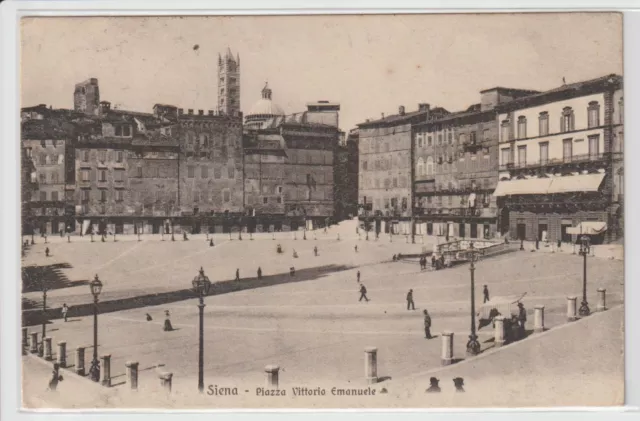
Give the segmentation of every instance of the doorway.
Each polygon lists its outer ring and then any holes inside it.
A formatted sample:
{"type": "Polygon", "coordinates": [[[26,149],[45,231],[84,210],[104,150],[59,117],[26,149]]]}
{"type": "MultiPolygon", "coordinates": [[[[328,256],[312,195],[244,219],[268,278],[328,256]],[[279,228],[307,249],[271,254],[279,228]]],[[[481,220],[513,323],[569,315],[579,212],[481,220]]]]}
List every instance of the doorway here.
{"type": "Polygon", "coordinates": [[[566,243],[570,243],[572,242],[572,238],[571,234],[567,234],[567,230],[573,225],[571,224],[562,223],[561,228],[561,241],[566,243]]]}
{"type": "Polygon", "coordinates": [[[463,238],[465,238],[466,234],[465,229],[465,224],[463,223],[459,223],[459,236],[463,238]]]}
{"type": "Polygon", "coordinates": [[[124,230],[124,226],[123,222],[119,221],[121,222],[115,222],[114,227],[115,233],[118,234],[123,234],[124,230]]]}
{"type": "Polygon", "coordinates": [[[548,238],[543,238],[543,232],[546,232],[546,236],[548,237],[548,225],[545,223],[539,223],[538,226],[538,237],[537,237],[540,241],[544,241],[548,238]]]}
{"type": "Polygon", "coordinates": [[[152,227],[152,233],[154,234],[158,234],[160,233],[161,225],[163,223],[159,222],[153,222],[152,227]]]}
{"type": "Polygon", "coordinates": [[[476,223],[472,223],[471,225],[470,223],[470,237],[476,239],[474,238],[478,238],[477,231],[477,225],[476,223]]]}
{"type": "Polygon", "coordinates": [[[526,224],[522,223],[518,223],[516,229],[517,227],[517,239],[520,240],[524,240],[526,235],[526,224]]]}

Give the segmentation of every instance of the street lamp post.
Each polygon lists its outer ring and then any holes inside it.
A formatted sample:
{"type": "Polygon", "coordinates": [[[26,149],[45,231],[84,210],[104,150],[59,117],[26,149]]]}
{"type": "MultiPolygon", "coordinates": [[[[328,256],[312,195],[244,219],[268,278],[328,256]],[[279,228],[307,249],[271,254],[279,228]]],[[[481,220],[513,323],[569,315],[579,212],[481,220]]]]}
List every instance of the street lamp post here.
{"type": "Polygon", "coordinates": [[[476,334],[475,311],[475,278],[474,280],[475,265],[480,251],[474,248],[473,242],[471,242],[468,251],[470,259],[471,288],[471,333],[469,337],[469,341],[467,343],[467,355],[477,355],[480,351],[480,343],[478,342],[478,338],[476,334]]]}
{"type": "Polygon", "coordinates": [[[99,279],[97,273],[94,279],[90,283],[90,290],[94,298],[94,336],[93,359],[91,363],[90,371],[91,379],[96,382],[99,382],[100,378],[100,364],[98,358],[98,298],[101,292],[103,284],[99,279]]]}
{"type": "Polygon", "coordinates": [[[579,311],[579,315],[583,317],[589,315],[590,311],[587,300],[587,257],[590,252],[590,238],[584,234],[581,239],[579,254],[583,256],[583,297],[579,311]]]}
{"type": "Polygon", "coordinates": [[[46,336],[46,326],[47,322],[46,313],[46,302],[47,296],[48,286],[44,277],[44,271],[41,271],[40,276],[41,274],[41,287],[43,295],[42,319],[42,342],[44,347],[44,339],[46,336]]]}
{"type": "Polygon", "coordinates": [[[203,311],[205,306],[204,301],[204,297],[208,294],[211,284],[209,278],[205,275],[202,266],[198,275],[193,279],[192,284],[193,290],[199,298],[199,302],[198,306],[199,310],[199,349],[198,372],[198,388],[200,393],[204,393],[204,364],[203,359],[204,355],[203,350],[204,333],[203,328],[203,311]]]}

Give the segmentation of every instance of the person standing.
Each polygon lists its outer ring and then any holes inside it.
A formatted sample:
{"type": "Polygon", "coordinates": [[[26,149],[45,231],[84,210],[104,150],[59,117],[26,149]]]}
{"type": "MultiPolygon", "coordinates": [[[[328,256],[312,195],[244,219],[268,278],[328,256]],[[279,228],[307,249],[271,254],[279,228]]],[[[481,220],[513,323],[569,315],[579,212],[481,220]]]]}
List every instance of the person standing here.
{"type": "Polygon", "coordinates": [[[489,295],[489,291],[487,285],[484,285],[483,289],[483,293],[484,299],[483,303],[490,301],[489,295]]]}
{"type": "Polygon", "coordinates": [[[407,309],[408,311],[411,307],[412,310],[415,310],[415,306],[413,298],[413,291],[414,290],[410,289],[406,296],[407,304],[407,309]]]}
{"type": "Polygon", "coordinates": [[[359,292],[360,290],[360,296],[359,301],[362,301],[363,297],[367,303],[369,300],[366,295],[367,291],[366,287],[362,284],[361,285],[359,292]]]}
{"type": "Polygon", "coordinates": [[[314,248],[314,255],[317,256],[318,256],[318,249],[316,245],[314,248]]]}
{"type": "Polygon", "coordinates": [[[360,283],[360,272],[358,269],[357,274],[357,282],[360,283]]]}
{"type": "Polygon", "coordinates": [[[453,380],[456,391],[457,392],[465,392],[464,387],[464,379],[460,377],[457,377],[453,379],[453,380]]]}
{"type": "Polygon", "coordinates": [[[172,325],[170,321],[170,314],[168,310],[165,310],[165,318],[163,331],[173,331],[173,329],[172,325]]]}
{"type": "Polygon", "coordinates": [[[424,315],[424,324],[425,336],[428,340],[433,338],[430,332],[432,321],[430,316],[427,310],[426,309],[423,311],[424,315]]]}
{"type": "Polygon", "coordinates": [[[438,379],[435,377],[431,377],[430,380],[430,386],[426,391],[426,392],[431,393],[437,393],[441,392],[441,388],[439,386],[439,379],[438,379]]]}
{"type": "Polygon", "coordinates": [[[240,279],[239,268],[236,269],[236,274],[235,279],[236,281],[240,281],[240,279]]]}
{"type": "Polygon", "coordinates": [[[519,309],[518,318],[519,328],[520,334],[520,338],[524,338],[525,330],[525,326],[527,318],[526,314],[526,310],[524,306],[520,301],[518,304],[519,309]]]}
{"type": "Polygon", "coordinates": [[[358,247],[356,244],[354,247],[355,252],[357,253],[358,251],[358,247]]]}
{"type": "Polygon", "coordinates": [[[61,310],[63,316],[64,322],[67,322],[67,317],[69,309],[66,303],[64,303],[61,310]]]}
{"type": "Polygon", "coordinates": [[[260,266],[257,271],[257,276],[259,280],[262,279],[262,271],[260,266]]]}

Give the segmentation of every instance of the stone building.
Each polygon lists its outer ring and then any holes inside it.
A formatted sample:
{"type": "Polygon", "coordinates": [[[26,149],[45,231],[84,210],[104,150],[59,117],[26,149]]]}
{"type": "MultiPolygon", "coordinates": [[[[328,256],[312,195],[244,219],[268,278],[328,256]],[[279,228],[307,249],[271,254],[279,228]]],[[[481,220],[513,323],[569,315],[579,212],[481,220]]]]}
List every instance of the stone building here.
{"type": "Polygon", "coordinates": [[[487,238],[494,237],[497,232],[498,204],[493,194],[498,178],[498,127],[495,108],[498,104],[536,92],[532,91],[498,87],[481,91],[481,103],[472,105],[463,111],[451,113],[413,126],[414,164],[414,214],[416,218],[416,233],[448,237],[487,238]]]}
{"type": "Polygon", "coordinates": [[[357,128],[351,130],[345,140],[340,142],[336,150],[335,159],[334,171],[335,193],[334,197],[336,218],[340,220],[358,215],[358,172],[359,168],[358,149],[358,140],[359,134],[357,128]]]}
{"type": "Polygon", "coordinates": [[[74,98],[74,110],[78,112],[90,115],[97,115],[99,111],[100,95],[98,81],[96,78],[91,78],[75,85],[74,98]]]}
{"type": "Polygon", "coordinates": [[[281,107],[272,100],[273,91],[269,88],[267,82],[261,92],[261,97],[251,108],[245,118],[244,128],[251,130],[260,129],[263,123],[276,117],[284,116],[285,114],[281,107]]]}
{"type": "Polygon", "coordinates": [[[389,232],[389,227],[395,225],[394,232],[410,233],[413,199],[412,192],[412,126],[448,114],[446,110],[439,107],[432,109],[426,104],[419,104],[417,111],[406,113],[404,106],[400,106],[398,114],[384,117],[378,120],[368,121],[357,125],[359,129],[359,176],[358,189],[360,213],[361,218],[368,220],[375,218],[375,232],[389,232]]]}
{"type": "Polygon", "coordinates": [[[608,75],[595,79],[564,85],[554,89],[508,102],[498,106],[500,130],[499,181],[494,194],[505,201],[501,212],[503,230],[508,230],[510,238],[532,240],[536,239],[567,242],[575,241],[580,233],[591,234],[594,242],[615,240],[622,235],[623,207],[623,109],[622,76],[608,75]]]}
{"type": "Polygon", "coordinates": [[[224,56],[219,55],[218,64],[218,113],[231,116],[236,115],[241,112],[240,95],[241,82],[240,79],[240,59],[238,54],[235,59],[229,48],[224,56]]]}

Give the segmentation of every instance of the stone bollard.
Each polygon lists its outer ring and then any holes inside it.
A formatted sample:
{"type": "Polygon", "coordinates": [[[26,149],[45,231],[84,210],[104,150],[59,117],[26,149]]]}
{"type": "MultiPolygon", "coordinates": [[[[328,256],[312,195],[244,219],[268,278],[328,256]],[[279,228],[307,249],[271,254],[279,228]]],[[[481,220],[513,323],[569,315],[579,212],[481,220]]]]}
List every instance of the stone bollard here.
{"type": "Polygon", "coordinates": [[[452,364],[453,356],[453,346],[454,332],[444,332],[441,334],[442,340],[442,353],[441,357],[442,365],[446,366],[452,364]]]}
{"type": "Polygon", "coordinates": [[[497,348],[503,346],[505,343],[505,338],[504,317],[502,316],[496,316],[494,319],[495,328],[494,329],[495,347],[497,348]]]}
{"type": "Polygon", "coordinates": [[[596,307],[596,312],[599,312],[607,310],[606,305],[606,289],[602,288],[598,288],[597,290],[598,294],[598,299],[596,307]]]}
{"type": "Polygon", "coordinates": [[[102,378],[101,379],[101,383],[102,385],[107,387],[111,387],[110,367],[111,355],[106,354],[101,357],[102,361],[102,369],[100,372],[102,378]]]}
{"type": "Polygon", "coordinates": [[[365,350],[365,377],[368,384],[372,384],[377,383],[377,348],[373,347],[366,347],[365,350]]]}
{"type": "Polygon", "coordinates": [[[44,359],[50,362],[53,358],[52,357],[52,338],[48,337],[47,337],[45,338],[44,339],[44,359]]]}
{"type": "Polygon", "coordinates": [[[26,327],[23,327],[22,330],[22,343],[23,349],[26,349],[28,346],[28,331],[26,327]]]}
{"type": "Polygon", "coordinates": [[[173,373],[168,372],[164,372],[159,375],[159,376],[162,388],[165,389],[166,392],[170,393],[172,388],[172,379],[173,373]]]}
{"type": "Polygon", "coordinates": [[[30,347],[29,352],[34,354],[38,352],[38,333],[36,332],[31,332],[30,335],[30,347]]]}
{"type": "Polygon", "coordinates": [[[66,368],[66,342],[62,341],[57,343],[58,346],[57,361],[60,367],[62,368],[66,368]]]}
{"type": "Polygon", "coordinates": [[[571,297],[567,297],[567,317],[568,321],[573,321],[577,320],[577,316],[576,305],[577,297],[573,296],[571,297]]]}
{"type": "Polygon", "coordinates": [[[279,366],[275,365],[267,365],[265,368],[267,388],[277,389],[279,382],[279,366]]]}
{"type": "Polygon", "coordinates": [[[545,330],[544,323],[544,312],[545,306],[543,305],[536,305],[534,308],[534,333],[539,333],[544,331],[545,330]]]}
{"type": "Polygon", "coordinates": [[[84,376],[85,374],[85,357],[84,359],[85,351],[84,353],[85,349],[84,347],[78,347],[76,348],[75,359],[75,372],[79,375],[84,376]]]}
{"type": "Polygon", "coordinates": [[[128,361],[125,365],[126,367],[128,381],[130,385],[131,390],[138,390],[138,369],[139,363],[137,362],[128,361]]]}

